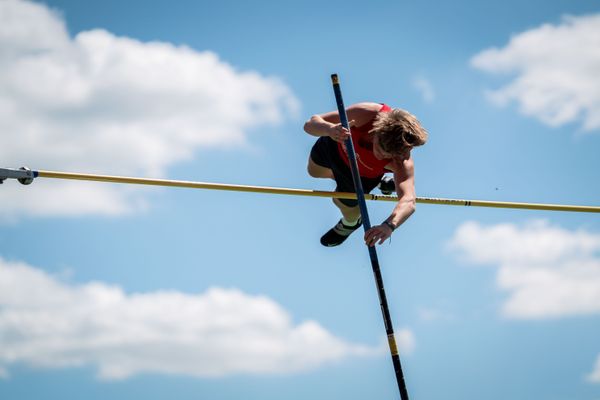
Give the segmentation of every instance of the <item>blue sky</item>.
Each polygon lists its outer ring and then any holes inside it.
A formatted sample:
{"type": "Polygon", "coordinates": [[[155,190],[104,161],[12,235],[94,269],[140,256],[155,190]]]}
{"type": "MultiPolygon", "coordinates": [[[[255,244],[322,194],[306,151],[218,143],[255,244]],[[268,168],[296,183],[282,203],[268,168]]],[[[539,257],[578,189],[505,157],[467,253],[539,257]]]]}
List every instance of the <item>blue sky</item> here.
{"type": "MultiPolygon", "coordinates": [[[[430,143],[414,152],[418,196],[593,205],[599,204],[600,136],[600,7],[594,1],[420,2],[210,2],[26,1],[6,0],[0,3],[0,167],[19,167],[312,189],[333,190],[333,183],[312,179],[306,173],[306,160],[314,139],[301,131],[308,116],[336,108],[328,75],[339,73],[346,103],[377,100],[416,114],[430,132],[430,143]]],[[[166,398],[253,399],[398,398],[367,251],[357,234],[335,250],[321,247],[318,238],[340,218],[328,199],[112,185],[37,179],[30,187],[7,181],[0,189],[0,397],[8,399],[61,398],[166,398]]],[[[600,222],[597,215],[419,205],[417,213],[378,250],[409,392],[416,399],[600,399],[600,222]]],[[[369,204],[372,222],[385,219],[391,210],[391,204],[369,204]]]]}

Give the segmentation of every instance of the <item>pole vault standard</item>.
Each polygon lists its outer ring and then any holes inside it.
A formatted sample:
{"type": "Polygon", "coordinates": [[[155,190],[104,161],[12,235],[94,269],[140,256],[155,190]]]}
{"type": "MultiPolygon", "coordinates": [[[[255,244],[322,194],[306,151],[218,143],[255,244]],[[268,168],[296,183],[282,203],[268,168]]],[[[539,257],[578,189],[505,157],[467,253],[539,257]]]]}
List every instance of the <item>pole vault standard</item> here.
{"type": "MultiPolygon", "coordinates": [[[[394,334],[393,326],[389,310],[379,263],[375,246],[368,246],[369,254],[376,285],[388,341],[391,356],[401,400],[409,400],[408,394],[397,347],[394,334]]],[[[345,140],[345,144],[349,159],[355,188],[363,224],[365,233],[371,228],[367,207],[358,168],[356,156],[352,140],[349,138],[345,140]]],[[[331,78],[341,124],[345,128],[351,132],[348,121],[337,74],[332,74],[331,78]]]]}
{"type": "MultiPolygon", "coordinates": [[[[32,183],[35,178],[46,178],[70,180],[92,181],[110,183],[143,185],[200,189],[270,194],[348,199],[357,199],[356,193],[323,191],[287,188],[240,185],[173,180],[131,177],[42,170],[32,171],[25,167],[20,169],[0,168],[0,184],[6,179],[16,179],[21,183],[25,185],[32,183]]],[[[484,207],[493,208],[573,212],[600,213],[600,206],[592,206],[509,202],[421,197],[417,197],[416,203],[440,205],[484,207]]],[[[393,196],[370,194],[365,194],[365,200],[398,202],[398,198],[393,196]]]]}

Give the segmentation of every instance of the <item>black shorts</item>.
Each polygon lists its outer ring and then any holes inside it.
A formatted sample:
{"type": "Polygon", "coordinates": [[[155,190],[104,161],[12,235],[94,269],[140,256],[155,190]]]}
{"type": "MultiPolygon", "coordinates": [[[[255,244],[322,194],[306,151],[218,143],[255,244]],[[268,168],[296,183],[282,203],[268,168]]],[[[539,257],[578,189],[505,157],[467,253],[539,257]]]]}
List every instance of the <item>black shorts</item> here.
{"type": "MultiPolygon", "coordinates": [[[[310,153],[310,157],[314,163],[320,166],[331,169],[334,175],[337,184],[336,191],[341,192],[348,192],[355,193],[354,183],[351,170],[340,156],[337,143],[329,137],[320,137],[313,146],[310,153]]],[[[369,193],[380,183],[383,174],[376,178],[371,178],[361,177],[361,181],[364,193],[369,193]]],[[[350,207],[354,207],[358,205],[358,201],[351,199],[339,199],[341,203],[350,207]]]]}

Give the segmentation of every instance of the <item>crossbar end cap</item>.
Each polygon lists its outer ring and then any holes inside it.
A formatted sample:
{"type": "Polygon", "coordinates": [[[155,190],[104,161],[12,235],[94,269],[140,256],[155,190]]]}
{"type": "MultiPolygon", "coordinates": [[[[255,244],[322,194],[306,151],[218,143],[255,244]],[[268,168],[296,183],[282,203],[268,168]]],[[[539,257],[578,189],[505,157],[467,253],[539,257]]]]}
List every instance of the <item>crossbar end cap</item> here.
{"type": "Polygon", "coordinates": [[[28,185],[32,183],[34,179],[34,177],[33,173],[30,168],[26,167],[21,167],[20,170],[26,171],[28,176],[24,178],[19,178],[17,179],[20,183],[24,185],[28,185]]]}

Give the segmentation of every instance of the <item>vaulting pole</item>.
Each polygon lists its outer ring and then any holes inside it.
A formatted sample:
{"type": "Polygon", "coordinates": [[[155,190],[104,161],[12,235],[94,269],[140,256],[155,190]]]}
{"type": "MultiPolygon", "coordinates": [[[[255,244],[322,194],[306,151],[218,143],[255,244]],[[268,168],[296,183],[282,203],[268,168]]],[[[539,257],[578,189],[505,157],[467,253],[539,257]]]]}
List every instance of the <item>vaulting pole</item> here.
{"type": "MultiPolygon", "coordinates": [[[[24,185],[31,184],[36,177],[70,180],[92,181],[110,183],[143,185],[200,189],[270,194],[348,199],[357,199],[356,193],[323,191],[302,189],[228,184],[173,180],[106,175],[40,170],[34,172],[24,167],[20,169],[0,168],[0,184],[7,179],[16,179],[24,185]]],[[[594,206],[508,202],[422,197],[417,197],[416,202],[424,204],[483,207],[494,208],[573,212],[600,213],[600,206],[594,206]]],[[[398,202],[397,196],[370,194],[364,194],[365,200],[398,202]]]]}
{"type": "MultiPolygon", "coordinates": [[[[386,331],[390,351],[401,400],[407,400],[409,399],[404,376],[402,370],[391,318],[389,310],[379,263],[375,246],[367,246],[375,279],[386,331]]],[[[347,138],[345,143],[352,172],[353,179],[363,224],[365,232],[371,228],[367,207],[358,168],[354,147],[351,139],[347,138]]],[[[331,78],[341,124],[351,132],[349,125],[341,92],[339,81],[337,74],[333,74],[331,78]]]]}

